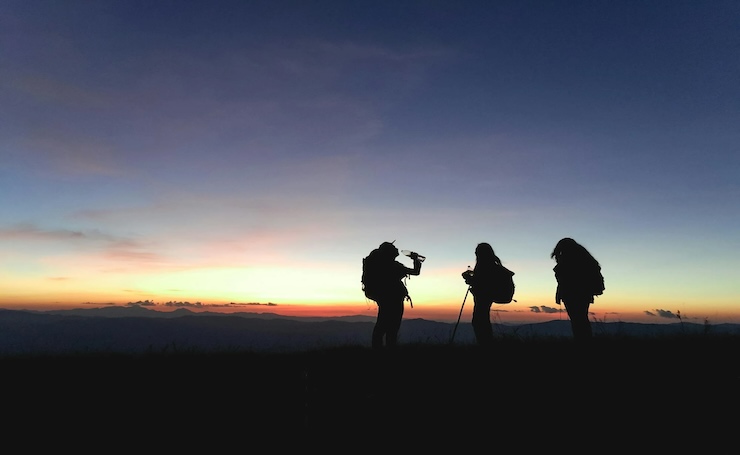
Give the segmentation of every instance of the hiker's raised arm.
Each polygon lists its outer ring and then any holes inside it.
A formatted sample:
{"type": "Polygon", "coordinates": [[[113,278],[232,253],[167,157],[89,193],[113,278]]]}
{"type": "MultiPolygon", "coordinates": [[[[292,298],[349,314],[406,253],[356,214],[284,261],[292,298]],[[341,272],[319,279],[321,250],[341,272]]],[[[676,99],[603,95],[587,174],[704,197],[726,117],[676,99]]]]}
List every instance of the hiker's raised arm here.
{"type": "Polygon", "coordinates": [[[410,269],[409,275],[420,275],[421,268],[422,262],[418,257],[412,257],[413,263],[413,269],[410,269]]]}

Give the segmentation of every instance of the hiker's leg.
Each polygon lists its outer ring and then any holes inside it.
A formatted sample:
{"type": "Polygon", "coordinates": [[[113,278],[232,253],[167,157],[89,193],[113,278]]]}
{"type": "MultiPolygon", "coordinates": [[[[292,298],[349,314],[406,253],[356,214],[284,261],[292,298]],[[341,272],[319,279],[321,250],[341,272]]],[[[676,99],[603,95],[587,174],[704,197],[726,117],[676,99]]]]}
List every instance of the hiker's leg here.
{"type": "Polygon", "coordinates": [[[478,345],[483,345],[487,346],[491,344],[493,340],[493,334],[490,317],[490,308],[491,304],[488,304],[475,302],[474,305],[471,324],[473,328],[478,345]]]}
{"type": "Polygon", "coordinates": [[[570,319],[574,340],[586,340],[592,338],[592,331],[588,313],[590,303],[586,301],[571,301],[565,303],[566,310],[570,319]]]}
{"type": "Polygon", "coordinates": [[[371,344],[373,349],[381,349],[383,346],[383,338],[384,332],[382,328],[377,321],[372,333],[372,339],[371,344]]]}
{"type": "Polygon", "coordinates": [[[378,304],[378,312],[376,322],[372,334],[372,348],[377,349],[383,348],[384,341],[384,337],[388,330],[388,317],[387,310],[383,309],[387,306],[378,304]]]}
{"type": "Polygon", "coordinates": [[[402,298],[399,302],[395,302],[391,305],[389,305],[388,318],[388,322],[386,338],[387,347],[397,347],[398,335],[401,325],[404,309],[404,302],[402,298]]]}

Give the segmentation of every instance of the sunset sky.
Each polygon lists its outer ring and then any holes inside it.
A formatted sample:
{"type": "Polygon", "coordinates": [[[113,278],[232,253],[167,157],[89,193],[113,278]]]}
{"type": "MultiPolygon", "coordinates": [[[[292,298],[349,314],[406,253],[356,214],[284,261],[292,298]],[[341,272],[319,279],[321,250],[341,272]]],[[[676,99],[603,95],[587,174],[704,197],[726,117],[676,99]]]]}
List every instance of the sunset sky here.
{"type": "Polygon", "coordinates": [[[550,253],[559,239],[570,236],[587,247],[602,265],[607,290],[592,307],[593,317],[606,322],[740,322],[740,1],[221,1],[3,0],[0,11],[0,308],[38,310],[147,302],[168,310],[167,302],[216,311],[267,311],[289,315],[375,315],[375,304],[365,299],[360,288],[361,258],[385,240],[427,256],[420,275],[406,281],[414,303],[404,317],[456,321],[467,287],[460,275],[473,261],[476,243],[489,241],[505,265],[515,272],[517,303],[495,306],[497,321],[509,323],[567,318],[558,311],[550,253]]]}

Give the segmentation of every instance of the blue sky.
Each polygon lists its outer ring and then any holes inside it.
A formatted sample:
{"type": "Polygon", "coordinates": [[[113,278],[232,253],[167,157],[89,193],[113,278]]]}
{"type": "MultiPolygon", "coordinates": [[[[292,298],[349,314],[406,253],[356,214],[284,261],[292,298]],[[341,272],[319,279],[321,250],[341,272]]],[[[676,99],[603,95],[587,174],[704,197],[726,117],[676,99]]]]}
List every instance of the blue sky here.
{"type": "Polygon", "coordinates": [[[586,246],[602,264],[607,290],[592,308],[597,319],[655,321],[685,318],[740,322],[739,301],[740,152],[740,6],[737,2],[527,1],[342,1],[3,1],[0,16],[0,306],[32,308],[133,302],[276,303],[276,311],[373,313],[359,288],[361,258],[384,240],[428,256],[421,275],[407,281],[416,305],[405,316],[455,319],[466,288],[459,274],[474,261],[475,244],[487,241],[516,274],[517,303],[500,308],[503,321],[553,317],[555,284],[549,254],[560,237],[572,237],[586,246]]]}

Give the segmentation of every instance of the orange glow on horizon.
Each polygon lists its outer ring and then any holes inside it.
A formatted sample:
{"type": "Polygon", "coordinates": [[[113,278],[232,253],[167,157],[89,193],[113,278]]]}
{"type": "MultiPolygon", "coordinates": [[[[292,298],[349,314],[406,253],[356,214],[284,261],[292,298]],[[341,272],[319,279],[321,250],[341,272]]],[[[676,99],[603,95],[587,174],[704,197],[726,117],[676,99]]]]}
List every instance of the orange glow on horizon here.
{"type": "MultiPolygon", "coordinates": [[[[264,313],[292,317],[316,317],[321,318],[355,316],[364,316],[374,319],[377,315],[377,307],[374,302],[367,300],[330,304],[302,303],[247,303],[184,301],[151,300],[147,304],[138,305],[144,301],[126,302],[56,302],[36,303],[27,301],[23,302],[10,302],[7,297],[0,300],[0,308],[10,310],[32,310],[39,311],[138,306],[151,310],[168,312],[183,308],[193,312],[242,313],[264,313]]],[[[630,322],[663,324],[680,322],[707,323],[731,322],[740,323],[740,319],[726,316],[719,312],[707,315],[692,314],[688,311],[677,309],[668,318],[661,314],[648,314],[644,311],[627,311],[609,306],[595,304],[591,308],[591,320],[597,322],[630,322]]],[[[557,305],[547,305],[551,310],[547,312],[541,311],[542,306],[532,306],[516,302],[506,305],[494,305],[491,314],[491,322],[506,324],[529,324],[569,318],[564,311],[558,311],[557,305]]],[[[413,307],[407,304],[403,319],[423,319],[444,322],[456,322],[459,316],[461,322],[471,322],[473,302],[467,300],[460,314],[461,304],[438,304],[415,301],[413,307]]]]}

